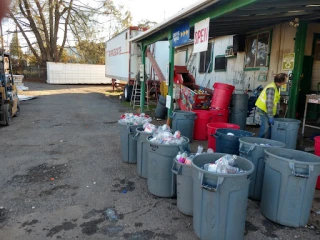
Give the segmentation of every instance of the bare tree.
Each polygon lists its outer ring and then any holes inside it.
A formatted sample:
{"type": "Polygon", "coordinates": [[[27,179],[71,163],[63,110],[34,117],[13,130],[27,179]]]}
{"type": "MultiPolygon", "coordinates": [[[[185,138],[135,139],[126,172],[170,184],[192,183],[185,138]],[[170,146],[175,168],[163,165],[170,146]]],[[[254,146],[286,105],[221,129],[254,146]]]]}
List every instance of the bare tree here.
{"type": "Polygon", "coordinates": [[[14,0],[10,12],[10,16],[16,24],[19,30],[23,36],[29,48],[41,66],[43,66],[49,61],[59,62],[63,53],[63,50],[67,41],[85,39],[92,37],[94,35],[95,29],[99,29],[99,22],[96,20],[98,15],[103,16],[113,15],[122,20],[121,9],[114,6],[112,1],[104,1],[100,2],[100,6],[93,6],[92,1],[78,0],[14,0]]]}

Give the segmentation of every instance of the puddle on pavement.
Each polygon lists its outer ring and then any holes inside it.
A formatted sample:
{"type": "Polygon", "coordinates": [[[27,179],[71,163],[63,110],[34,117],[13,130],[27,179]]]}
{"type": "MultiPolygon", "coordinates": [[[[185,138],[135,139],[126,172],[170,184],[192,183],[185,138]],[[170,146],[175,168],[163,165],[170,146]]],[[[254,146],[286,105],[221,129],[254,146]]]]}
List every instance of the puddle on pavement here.
{"type": "Polygon", "coordinates": [[[267,232],[263,232],[261,233],[268,237],[274,238],[278,238],[278,237],[275,233],[275,231],[282,229],[284,229],[287,227],[278,224],[276,223],[271,222],[270,220],[265,219],[262,221],[262,225],[265,227],[266,231],[267,232]]]}
{"type": "Polygon", "coordinates": [[[67,221],[68,222],[64,222],[60,225],[54,227],[50,229],[48,235],[47,233],[47,237],[51,237],[58,233],[62,231],[66,231],[74,229],[76,226],[77,228],[77,224],[72,223],[67,221]]]}
{"type": "Polygon", "coordinates": [[[171,240],[175,240],[178,238],[174,235],[164,234],[160,233],[156,233],[149,230],[145,230],[143,231],[131,233],[125,233],[123,236],[124,239],[129,240],[141,240],[158,239],[162,239],[171,240]]]}
{"type": "Polygon", "coordinates": [[[8,216],[8,212],[5,208],[1,208],[0,211],[0,224],[6,221],[6,220],[8,216]]]}
{"type": "Polygon", "coordinates": [[[117,226],[113,224],[111,224],[109,225],[104,227],[99,230],[99,232],[110,237],[113,237],[117,235],[125,229],[125,227],[121,226],[117,226]]]}
{"type": "Polygon", "coordinates": [[[73,187],[69,185],[65,184],[67,185],[64,185],[56,186],[48,190],[44,191],[42,191],[39,195],[40,197],[49,196],[53,194],[59,190],[76,190],[80,187],[73,187]]]}
{"type": "Polygon", "coordinates": [[[114,188],[117,188],[117,190],[110,190],[113,192],[117,192],[122,193],[131,192],[135,190],[135,183],[131,181],[129,181],[126,179],[121,179],[117,178],[113,180],[120,182],[113,185],[114,188]]]}
{"type": "Polygon", "coordinates": [[[22,224],[21,226],[22,228],[26,226],[31,226],[39,222],[39,221],[35,219],[30,222],[27,221],[22,224]]]}
{"type": "Polygon", "coordinates": [[[118,123],[118,121],[106,121],[108,122],[103,122],[103,124],[110,125],[118,123]]]}
{"type": "Polygon", "coordinates": [[[57,179],[61,179],[63,175],[67,173],[67,166],[64,164],[49,166],[46,164],[42,164],[35,167],[29,169],[27,174],[25,175],[16,175],[7,183],[14,185],[19,185],[37,183],[50,181],[51,178],[57,179]]]}
{"type": "Polygon", "coordinates": [[[259,227],[256,226],[251,223],[252,222],[246,221],[245,224],[245,236],[250,232],[255,232],[259,230],[259,227]]]}
{"type": "Polygon", "coordinates": [[[86,235],[90,235],[88,236],[95,234],[99,230],[98,225],[106,220],[104,219],[106,218],[101,218],[99,219],[94,220],[87,222],[86,222],[80,225],[80,226],[82,229],[82,233],[86,235]]]}

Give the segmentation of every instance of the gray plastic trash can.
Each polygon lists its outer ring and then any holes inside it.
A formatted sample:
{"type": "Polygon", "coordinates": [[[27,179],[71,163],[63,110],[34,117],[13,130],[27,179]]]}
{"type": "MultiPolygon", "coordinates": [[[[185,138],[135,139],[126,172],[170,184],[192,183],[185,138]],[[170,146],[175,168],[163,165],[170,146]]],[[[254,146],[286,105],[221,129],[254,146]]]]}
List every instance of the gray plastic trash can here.
{"type": "Polygon", "coordinates": [[[174,175],[171,170],[173,162],[174,157],[180,152],[189,151],[189,139],[183,137],[185,141],[180,145],[167,145],[154,143],[150,142],[152,135],[146,139],[149,143],[148,150],[148,172],[147,183],[149,192],[156,196],[161,197],[173,197],[176,193],[175,180],[174,175]]]}
{"type": "Polygon", "coordinates": [[[251,181],[249,189],[249,198],[260,201],[262,192],[265,163],[264,164],[265,155],[264,150],[267,148],[284,148],[285,144],[281,142],[276,141],[267,139],[252,137],[244,137],[239,139],[240,144],[239,148],[240,156],[245,158],[254,163],[255,169],[251,176],[251,181]]]}
{"type": "Polygon", "coordinates": [[[166,98],[164,96],[160,95],[158,101],[155,111],[155,115],[156,117],[161,119],[165,119],[167,111],[166,104],[166,98]]]}
{"type": "Polygon", "coordinates": [[[172,172],[177,175],[176,176],[176,180],[177,202],[177,207],[179,211],[186,215],[192,216],[193,214],[193,185],[192,170],[192,166],[181,163],[175,158],[174,159],[172,168],[172,172]]]}
{"type": "Polygon", "coordinates": [[[128,125],[124,124],[119,121],[118,121],[120,132],[121,147],[122,161],[126,163],[137,163],[137,142],[133,137],[137,128],[143,126],[141,125],[128,125]]]}
{"type": "Polygon", "coordinates": [[[298,132],[301,121],[295,119],[283,118],[275,118],[274,121],[274,125],[271,125],[271,139],[274,140],[282,142],[286,144],[286,148],[295,149],[296,149],[297,139],[298,132]]]}
{"type": "Polygon", "coordinates": [[[237,166],[244,170],[244,173],[234,174],[221,174],[209,172],[203,169],[203,166],[208,163],[212,163],[226,154],[219,153],[213,153],[211,154],[202,154],[195,157],[192,162],[193,172],[193,224],[194,230],[198,238],[202,240],[222,239],[225,240],[240,240],[244,238],[244,234],[246,217],[247,200],[250,181],[250,176],[254,170],[254,165],[249,161],[239,156],[235,161],[237,166]]]}
{"type": "Polygon", "coordinates": [[[180,131],[182,136],[184,136],[188,138],[190,142],[192,142],[193,136],[194,125],[194,121],[196,117],[196,113],[194,112],[187,111],[175,110],[172,114],[171,116],[172,120],[172,128],[173,132],[177,131],[178,130],[180,131]]]}
{"type": "Polygon", "coordinates": [[[139,127],[136,129],[136,133],[134,137],[134,138],[137,142],[137,171],[139,176],[143,178],[147,178],[147,172],[148,148],[148,144],[147,137],[151,136],[153,134],[151,133],[144,132],[144,131],[143,127],[139,127]]]}
{"type": "Polygon", "coordinates": [[[232,96],[230,104],[231,112],[230,110],[229,123],[231,123],[236,124],[240,126],[241,130],[245,130],[246,128],[246,123],[248,108],[248,94],[232,94],[232,96]]]}
{"type": "Polygon", "coordinates": [[[223,153],[225,153],[239,155],[239,138],[244,137],[251,137],[255,134],[250,132],[241,130],[225,128],[219,128],[221,129],[217,129],[216,133],[213,135],[216,139],[216,152],[223,153]],[[228,135],[228,133],[234,134],[232,135],[228,135]]]}
{"type": "Polygon", "coordinates": [[[304,227],[308,222],[316,185],[317,178],[320,173],[320,157],[309,153],[290,149],[280,148],[267,148],[265,151],[265,171],[261,202],[261,213],[267,218],[275,222],[286,226],[295,227],[304,227]]]}

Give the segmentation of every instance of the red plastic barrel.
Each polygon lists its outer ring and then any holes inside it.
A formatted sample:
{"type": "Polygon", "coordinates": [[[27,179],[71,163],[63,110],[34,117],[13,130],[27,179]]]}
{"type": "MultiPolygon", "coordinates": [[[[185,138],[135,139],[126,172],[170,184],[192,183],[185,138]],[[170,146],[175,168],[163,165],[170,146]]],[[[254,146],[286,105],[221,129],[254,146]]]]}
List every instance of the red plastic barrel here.
{"type": "Polygon", "coordinates": [[[229,105],[233,91],[234,91],[235,87],[232,85],[221,83],[216,83],[212,86],[214,87],[214,91],[210,108],[221,109],[226,109],[230,106],[229,105]]]}
{"type": "Polygon", "coordinates": [[[198,140],[207,140],[207,124],[210,123],[212,116],[212,111],[206,110],[194,110],[192,111],[196,113],[196,118],[194,122],[194,128],[193,135],[193,139],[198,140]]]}
{"type": "Polygon", "coordinates": [[[229,109],[211,109],[210,112],[212,113],[212,117],[210,123],[213,122],[228,123],[229,113],[229,109]]]}
{"type": "MultiPolygon", "coordinates": [[[[318,136],[314,138],[315,142],[315,147],[314,145],[315,149],[315,155],[320,156],[320,136],[318,136]]],[[[320,190],[320,177],[319,175],[317,181],[316,185],[316,189],[320,190]]]]}
{"type": "Polygon", "coordinates": [[[212,122],[207,125],[208,143],[208,148],[212,148],[215,152],[216,150],[216,139],[212,135],[216,133],[217,129],[223,128],[240,129],[240,126],[235,124],[226,123],[218,122],[212,122]]]}

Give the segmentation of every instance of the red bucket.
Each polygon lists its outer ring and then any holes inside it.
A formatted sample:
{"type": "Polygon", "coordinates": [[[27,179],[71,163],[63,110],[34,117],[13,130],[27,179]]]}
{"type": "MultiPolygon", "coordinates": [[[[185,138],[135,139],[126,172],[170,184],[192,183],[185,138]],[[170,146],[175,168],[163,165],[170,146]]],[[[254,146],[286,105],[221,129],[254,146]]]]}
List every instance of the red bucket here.
{"type": "Polygon", "coordinates": [[[212,122],[207,125],[208,143],[208,148],[212,148],[215,152],[216,150],[216,139],[212,135],[216,133],[217,129],[224,128],[236,129],[240,129],[240,126],[235,124],[226,123],[218,122],[212,122]]]}
{"type": "Polygon", "coordinates": [[[194,110],[192,111],[196,113],[196,118],[194,122],[194,126],[193,137],[194,140],[207,140],[207,124],[210,123],[212,116],[212,112],[207,110],[194,110]]]}
{"type": "Polygon", "coordinates": [[[232,85],[221,83],[216,83],[213,85],[214,89],[211,105],[210,107],[212,108],[221,109],[226,109],[230,106],[229,105],[233,91],[234,91],[235,87],[232,85]]]}
{"type": "Polygon", "coordinates": [[[211,109],[210,112],[212,113],[212,117],[210,123],[214,122],[227,123],[228,123],[229,113],[229,109],[211,109]]]}
{"type": "MultiPolygon", "coordinates": [[[[320,156],[320,136],[316,136],[318,137],[314,137],[315,143],[314,147],[315,149],[315,155],[320,156]]],[[[316,189],[320,190],[320,175],[317,180],[316,187],[316,189]]]]}

